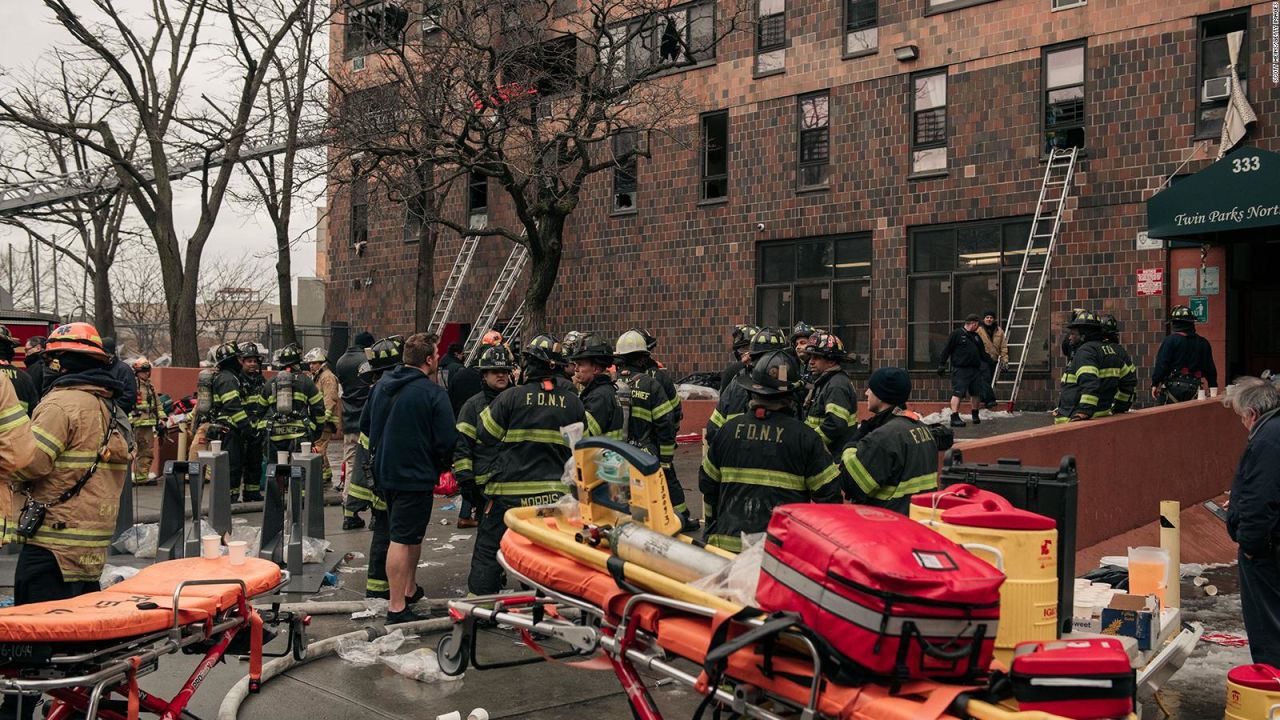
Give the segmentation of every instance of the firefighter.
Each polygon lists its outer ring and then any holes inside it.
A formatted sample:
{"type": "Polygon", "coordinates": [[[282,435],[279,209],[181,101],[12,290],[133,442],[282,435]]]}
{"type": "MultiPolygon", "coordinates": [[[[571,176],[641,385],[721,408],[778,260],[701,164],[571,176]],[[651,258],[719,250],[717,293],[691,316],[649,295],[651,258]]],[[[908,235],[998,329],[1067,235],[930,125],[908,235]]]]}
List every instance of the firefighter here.
{"type": "MultiPolygon", "coordinates": [[[[17,470],[28,465],[31,461],[36,448],[28,413],[17,396],[13,385],[6,374],[0,372],[0,477],[8,478],[17,470]]],[[[15,515],[9,506],[12,497],[5,487],[0,495],[0,522],[13,519],[15,515]]],[[[0,534],[0,546],[4,541],[4,536],[0,534]]]]}
{"type": "Polygon", "coordinates": [[[1206,382],[1209,388],[1218,388],[1217,371],[1209,341],[1196,333],[1195,326],[1197,318],[1187,306],[1178,305],[1170,311],[1169,319],[1173,332],[1164,339],[1160,346],[1152,373],[1151,397],[1161,405],[1195,399],[1206,382]]]}
{"type": "MultiPolygon", "coordinates": [[[[905,408],[911,394],[911,379],[902,368],[879,368],[871,375],[865,395],[868,409],[874,416],[860,424],[856,438],[845,446],[840,456],[841,487],[848,499],[857,504],[878,506],[902,514],[908,514],[910,496],[936,488],[939,446],[933,430],[922,422],[919,415],[905,408]]],[[[949,436],[950,431],[939,425],[939,431],[949,436]]]]}
{"type": "Polygon", "coordinates": [[[789,352],[781,350],[766,353],[757,359],[750,373],[735,380],[750,394],[748,411],[730,417],[708,447],[699,472],[699,487],[703,496],[707,543],[736,553],[742,550],[741,535],[764,532],[774,508],[782,504],[810,502],[840,503],[838,471],[818,434],[797,418],[797,394],[803,391],[799,365],[789,352]]]}
{"type": "MultiPolygon", "coordinates": [[[[389,599],[389,583],[386,572],[386,558],[390,542],[390,530],[385,499],[378,492],[373,471],[373,459],[369,449],[369,432],[371,420],[367,402],[359,420],[359,438],[358,461],[362,464],[363,472],[348,488],[349,495],[368,502],[371,510],[369,565],[366,584],[365,597],[389,599]]],[[[370,392],[383,375],[400,364],[402,356],[403,338],[399,336],[390,336],[374,343],[365,351],[367,362],[360,370],[361,378],[370,386],[370,392]]]]}
{"type": "Polygon", "coordinates": [[[248,416],[249,428],[244,434],[244,461],[242,467],[241,485],[246,501],[260,500],[262,480],[265,474],[265,460],[268,408],[275,400],[267,395],[267,384],[262,372],[263,356],[262,348],[257,342],[238,343],[242,404],[248,416]]]}
{"type": "Polygon", "coordinates": [[[1111,407],[1112,414],[1121,414],[1127,412],[1131,409],[1135,397],[1137,385],[1137,369],[1126,349],[1119,342],[1119,323],[1113,314],[1103,314],[1100,319],[1104,344],[1112,348],[1116,354],[1120,356],[1122,364],[1115,394],[1111,407]]]}
{"type": "Polygon", "coordinates": [[[1080,334],[1082,341],[1075,349],[1071,363],[1064,374],[1058,407],[1054,412],[1055,424],[1110,416],[1126,361],[1115,346],[1104,342],[1101,321],[1098,315],[1089,310],[1078,314],[1069,326],[1080,334]]]}
{"type": "Polygon", "coordinates": [[[627,441],[659,458],[675,510],[681,517],[686,529],[695,529],[697,525],[690,515],[683,491],[671,469],[678,426],[676,416],[677,402],[672,399],[663,383],[648,372],[653,363],[645,334],[633,329],[624,333],[618,338],[614,351],[619,399],[623,409],[627,441]]]}
{"type": "Polygon", "coordinates": [[[164,434],[166,430],[162,424],[166,417],[165,412],[158,395],[151,381],[152,366],[145,357],[133,360],[132,369],[136,376],[137,398],[135,408],[130,418],[137,450],[133,465],[132,477],[135,485],[151,486],[157,484],[157,475],[151,471],[157,433],[164,434]]]}
{"type": "Polygon", "coordinates": [[[816,333],[806,348],[809,359],[810,376],[813,382],[804,404],[803,415],[805,424],[816,431],[829,452],[838,453],[849,440],[857,426],[857,398],[851,382],[840,363],[848,358],[842,342],[837,336],[827,333],[816,333]]]}
{"type": "Polygon", "coordinates": [[[356,335],[354,345],[348,348],[336,361],[335,368],[342,392],[341,415],[343,438],[344,495],[343,500],[343,530],[351,530],[365,527],[365,520],[358,514],[369,507],[368,500],[359,497],[349,489],[359,485],[363,471],[363,464],[357,457],[359,445],[359,418],[369,394],[369,384],[363,380],[361,368],[368,363],[364,351],[373,344],[374,338],[365,330],[356,335]]]}
{"type": "Polygon", "coordinates": [[[623,409],[617,398],[617,389],[608,369],[613,363],[613,353],[606,340],[593,333],[580,338],[574,353],[569,359],[574,368],[574,382],[580,389],[579,395],[586,413],[586,437],[600,436],[625,441],[625,433],[623,409]]]}
{"type": "MultiPolygon", "coordinates": [[[[210,410],[196,419],[196,427],[192,440],[189,457],[198,457],[197,452],[209,450],[211,442],[221,441],[223,449],[228,453],[231,482],[231,496],[234,502],[239,496],[244,463],[244,438],[253,431],[243,403],[239,368],[238,345],[233,342],[225,342],[213,349],[212,358],[216,370],[208,374],[202,371],[199,383],[209,383],[208,391],[211,397],[210,410]]],[[[256,463],[256,458],[249,461],[256,463]]]]}
{"type": "Polygon", "coordinates": [[[324,415],[320,428],[320,434],[313,444],[313,451],[322,457],[322,476],[326,486],[332,484],[332,470],[328,455],[328,447],[337,430],[339,407],[341,388],[337,377],[327,364],[322,348],[316,347],[308,351],[304,359],[308,366],[312,380],[323,396],[324,415]]]}
{"type": "Polygon", "coordinates": [[[672,421],[675,433],[669,443],[661,445],[659,449],[661,465],[670,485],[679,491],[679,495],[673,495],[673,501],[677,503],[677,512],[683,516],[687,530],[698,529],[698,521],[693,520],[683,499],[683,489],[677,477],[674,459],[676,447],[675,434],[678,434],[683,417],[683,405],[675,384],[665,366],[651,355],[659,340],[642,329],[633,329],[644,338],[649,354],[638,357],[639,367],[661,384],[668,397],[668,403],[671,407],[672,421]]]}
{"type": "Polygon", "coordinates": [[[19,343],[6,326],[0,324],[0,374],[7,376],[18,399],[24,411],[29,417],[33,412],[39,396],[32,378],[27,371],[14,365],[15,349],[19,343]]]}
{"type": "MultiPolygon", "coordinates": [[[[704,446],[709,446],[716,433],[730,416],[746,412],[749,402],[749,396],[741,382],[735,381],[722,392],[716,407],[704,429],[704,446]]],[[[756,359],[771,351],[787,349],[786,339],[779,330],[768,327],[761,327],[752,337],[747,350],[746,368],[739,376],[748,375],[751,367],[756,359]]]]}
{"type": "Polygon", "coordinates": [[[311,378],[301,371],[303,359],[300,348],[293,343],[277,351],[275,365],[279,372],[267,383],[267,395],[272,401],[267,414],[267,435],[270,453],[287,452],[298,452],[302,443],[313,442],[320,437],[324,423],[329,416],[324,404],[324,397],[311,378]]]}
{"type": "MultiPolygon", "coordinates": [[[[522,383],[504,392],[480,413],[476,429],[478,443],[499,448],[484,490],[487,502],[477,531],[468,584],[469,593],[480,595],[496,593],[504,586],[502,570],[495,559],[505,528],[503,517],[507,510],[516,507],[547,504],[557,501],[567,488],[560,479],[571,451],[559,428],[585,422],[585,412],[578,396],[558,383],[566,363],[559,342],[551,335],[541,334],[532,339],[522,353],[522,383]]],[[[657,382],[640,372],[655,387],[657,382]]]]}
{"type": "Polygon", "coordinates": [[[102,341],[103,347],[111,359],[108,369],[120,382],[123,388],[122,394],[116,398],[116,403],[126,416],[132,414],[137,397],[137,391],[135,375],[129,366],[125,365],[118,357],[115,337],[103,336],[102,341]]]}
{"type": "Polygon", "coordinates": [[[1082,339],[1078,330],[1072,330],[1071,325],[1081,313],[1088,312],[1083,308],[1073,308],[1070,312],[1068,324],[1064,329],[1063,336],[1061,343],[1061,351],[1069,366],[1076,348],[1081,344],[1082,339]]]}
{"type": "Polygon", "coordinates": [[[803,363],[805,362],[806,348],[809,343],[811,337],[817,332],[814,327],[802,320],[795,324],[788,339],[788,346],[787,351],[801,366],[803,373],[803,363]]]}
{"type": "Polygon", "coordinates": [[[481,373],[484,385],[482,391],[472,396],[462,407],[456,421],[458,437],[453,458],[452,468],[466,506],[461,509],[457,528],[473,528],[478,527],[485,503],[483,489],[489,478],[490,466],[497,451],[497,445],[483,445],[477,442],[476,429],[481,412],[487,408],[499,394],[511,386],[514,359],[503,345],[493,345],[485,348],[478,359],[475,369],[481,373]]]}
{"type": "Polygon", "coordinates": [[[748,358],[747,351],[750,345],[751,339],[759,330],[757,326],[743,324],[735,326],[732,332],[732,342],[731,347],[733,356],[733,360],[721,371],[718,389],[721,394],[725,393],[726,388],[734,383],[736,376],[741,373],[747,364],[748,358]]]}

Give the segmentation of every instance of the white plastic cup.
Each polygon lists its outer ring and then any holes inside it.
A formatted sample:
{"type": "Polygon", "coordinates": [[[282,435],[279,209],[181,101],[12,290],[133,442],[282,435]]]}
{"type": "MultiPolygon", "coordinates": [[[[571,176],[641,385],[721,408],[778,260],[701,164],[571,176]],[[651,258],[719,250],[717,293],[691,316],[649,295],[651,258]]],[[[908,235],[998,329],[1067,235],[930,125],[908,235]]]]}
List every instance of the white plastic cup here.
{"type": "Polygon", "coordinates": [[[221,536],[217,535],[206,535],[201,537],[202,547],[202,557],[208,559],[215,559],[221,556],[221,536]]]}
{"type": "Polygon", "coordinates": [[[210,452],[214,453],[218,453],[222,451],[222,440],[215,440],[210,442],[210,452]]]}
{"type": "Polygon", "coordinates": [[[1206,394],[1204,389],[1203,388],[1199,390],[1198,389],[1197,398],[1200,400],[1206,399],[1206,394]]]}
{"type": "Polygon", "coordinates": [[[312,444],[308,442],[305,442],[300,444],[300,450],[301,454],[312,454],[312,444]]]}
{"type": "Polygon", "coordinates": [[[290,455],[288,451],[277,451],[277,464],[283,465],[287,465],[289,462],[289,455],[290,455]]]}
{"type": "Polygon", "coordinates": [[[453,711],[448,713],[439,715],[436,718],[436,720],[462,720],[462,717],[460,711],[453,711]]]}
{"type": "Polygon", "coordinates": [[[489,720],[489,713],[483,708],[474,708],[467,717],[467,720],[489,720]]]}
{"type": "Polygon", "coordinates": [[[1210,397],[1214,398],[1218,397],[1219,391],[1217,387],[1211,387],[1209,391],[1210,397]]]}
{"type": "Polygon", "coordinates": [[[230,565],[242,565],[246,563],[247,545],[247,541],[230,541],[228,545],[230,565]]]}

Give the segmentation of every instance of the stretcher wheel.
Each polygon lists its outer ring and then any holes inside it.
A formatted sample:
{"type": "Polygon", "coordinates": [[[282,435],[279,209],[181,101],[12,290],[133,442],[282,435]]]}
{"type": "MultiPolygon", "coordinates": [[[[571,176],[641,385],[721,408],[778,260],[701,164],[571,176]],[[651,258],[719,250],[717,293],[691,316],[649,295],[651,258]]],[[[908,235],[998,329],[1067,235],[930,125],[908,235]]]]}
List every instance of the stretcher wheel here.
{"type": "Polygon", "coordinates": [[[465,633],[457,627],[454,631],[442,637],[437,646],[437,657],[442,673],[452,677],[461,676],[469,664],[469,653],[465,633]]]}
{"type": "Polygon", "coordinates": [[[295,660],[301,662],[306,659],[308,646],[308,640],[306,634],[306,629],[304,624],[300,619],[290,624],[290,641],[292,648],[292,653],[295,660]]]}

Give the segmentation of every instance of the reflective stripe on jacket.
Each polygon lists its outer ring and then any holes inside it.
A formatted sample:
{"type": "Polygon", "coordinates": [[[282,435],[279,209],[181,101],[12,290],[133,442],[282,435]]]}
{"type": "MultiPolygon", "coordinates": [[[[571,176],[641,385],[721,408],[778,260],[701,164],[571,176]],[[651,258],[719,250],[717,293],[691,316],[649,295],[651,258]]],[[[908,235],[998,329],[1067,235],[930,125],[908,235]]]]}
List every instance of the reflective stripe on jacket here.
{"type": "Polygon", "coordinates": [[[829,451],[837,452],[845,446],[857,425],[857,401],[852,382],[842,370],[836,368],[825,372],[817,378],[806,403],[805,424],[816,431],[829,451]]]}
{"type": "Polygon", "coordinates": [[[878,506],[906,515],[909,496],[937,488],[938,446],[930,429],[913,413],[899,413],[889,409],[864,423],[865,434],[845,447],[840,457],[841,484],[846,494],[854,503],[878,506]]]}
{"type": "Polygon", "coordinates": [[[485,490],[487,496],[523,496],[565,492],[567,488],[560,480],[571,450],[559,429],[577,422],[585,423],[585,411],[577,395],[549,377],[535,379],[507,389],[479,414],[479,421],[476,426],[477,442],[496,445],[498,449],[485,490]]]}

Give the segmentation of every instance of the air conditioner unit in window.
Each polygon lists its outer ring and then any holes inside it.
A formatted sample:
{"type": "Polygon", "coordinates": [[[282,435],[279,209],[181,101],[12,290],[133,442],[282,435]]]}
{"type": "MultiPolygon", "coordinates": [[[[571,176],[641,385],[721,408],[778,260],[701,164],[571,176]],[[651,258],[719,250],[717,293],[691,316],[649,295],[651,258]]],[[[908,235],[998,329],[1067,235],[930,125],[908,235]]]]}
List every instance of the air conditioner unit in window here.
{"type": "Polygon", "coordinates": [[[365,69],[366,60],[364,55],[353,57],[351,66],[353,71],[360,71],[365,69]]]}
{"type": "Polygon", "coordinates": [[[1086,0],[1052,0],[1050,9],[1054,11],[1078,7],[1086,5],[1086,0]]]}
{"type": "Polygon", "coordinates": [[[1212,78],[1204,81],[1202,91],[1202,101],[1209,101],[1220,100],[1228,98],[1230,94],[1230,77],[1220,77],[1218,78],[1212,78]]]}

